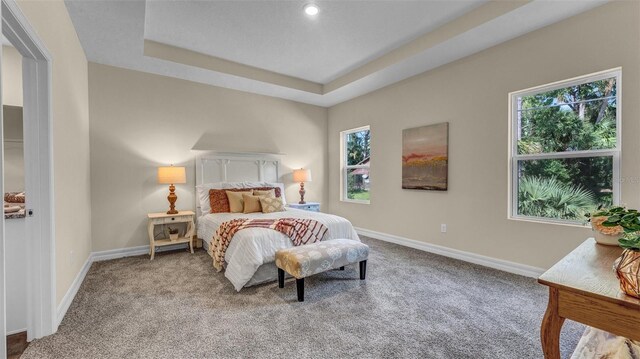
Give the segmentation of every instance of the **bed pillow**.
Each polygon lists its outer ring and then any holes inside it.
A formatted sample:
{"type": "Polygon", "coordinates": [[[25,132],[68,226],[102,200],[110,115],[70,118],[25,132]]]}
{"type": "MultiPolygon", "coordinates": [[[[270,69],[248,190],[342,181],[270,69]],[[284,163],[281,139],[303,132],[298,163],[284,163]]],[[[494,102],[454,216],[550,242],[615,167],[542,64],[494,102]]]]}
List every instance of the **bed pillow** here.
{"type": "MultiPolygon", "coordinates": [[[[197,196],[200,207],[203,214],[212,213],[211,209],[210,200],[210,195],[209,191],[212,189],[239,189],[244,188],[243,182],[218,182],[212,183],[203,184],[196,186],[197,196]]],[[[222,190],[222,194],[226,202],[226,194],[222,190]]]]}
{"type": "Polygon", "coordinates": [[[208,203],[209,211],[205,212],[205,209],[201,207],[202,213],[224,213],[230,212],[230,209],[228,197],[225,191],[247,191],[243,189],[209,189],[209,198],[208,203]]]}
{"type": "Polygon", "coordinates": [[[287,204],[284,193],[284,183],[258,182],[252,182],[246,181],[244,182],[218,182],[202,184],[196,186],[196,193],[202,214],[229,212],[228,202],[225,190],[239,190],[260,189],[264,190],[274,188],[276,193],[276,197],[282,197],[283,204],[287,204]],[[210,191],[213,190],[223,190],[216,193],[212,199],[210,191]],[[218,208],[214,209],[211,205],[211,203],[218,203],[218,208]]]}
{"type": "Polygon", "coordinates": [[[229,212],[234,213],[242,213],[244,208],[244,204],[243,195],[252,195],[252,191],[235,191],[227,190],[226,193],[228,199],[229,205],[229,212]]]}
{"type": "Polygon", "coordinates": [[[243,182],[244,188],[254,188],[263,187],[272,188],[276,188],[276,195],[278,198],[278,192],[277,190],[279,189],[281,194],[280,196],[282,199],[284,205],[288,204],[287,203],[285,196],[284,185],[283,183],[267,182],[252,182],[246,181],[248,182],[243,182]]]}
{"type": "Polygon", "coordinates": [[[272,197],[270,198],[281,197],[276,195],[276,188],[271,188],[273,189],[263,190],[253,189],[253,195],[255,196],[272,197]]]}
{"type": "Polygon", "coordinates": [[[230,207],[229,200],[226,191],[239,192],[248,192],[252,195],[254,190],[263,191],[274,190],[276,197],[280,196],[280,189],[272,187],[258,187],[256,188],[243,188],[221,189],[210,189],[208,202],[206,208],[201,206],[202,213],[224,213],[231,212],[230,207]]]}
{"type": "Polygon", "coordinates": [[[260,201],[263,213],[267,213],[280,212],[285,211],[284,204],[282,198],[278,197],[273,198],[267,197],[260,197],[260,201]]]}
{"type": "Polygon", "coordinates": [[[244,204],[243,213],[248,214],[246,213],[251,213],[262,212],[262,206],[261,208],[260,198],[262,198],[265,196],[261,196],[249,195],[244,194],[242,195],[244,204]]]}

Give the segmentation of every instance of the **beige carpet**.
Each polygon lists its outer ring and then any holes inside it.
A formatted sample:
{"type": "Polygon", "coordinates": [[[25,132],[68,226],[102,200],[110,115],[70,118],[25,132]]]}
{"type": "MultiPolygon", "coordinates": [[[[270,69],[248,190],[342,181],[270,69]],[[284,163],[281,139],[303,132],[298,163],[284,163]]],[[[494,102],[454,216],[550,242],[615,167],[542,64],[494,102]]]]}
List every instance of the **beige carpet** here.
{"type": "MultiPolygon", "coordinates": [[[[296,302],[295,282],[289,281],[284,289],[279,289],[276,282],[246,289],[237,294],[223,275],[213,271],[210,259],[203,250],[192,254],[182,251],[157,255],[153,262],[146,256],[125,258],[93,264],[57,333],[31,343],[22,358],[344,358],[349,357],[368,358],[391,357],[424,358],[540,358],[539,327],[546,305],[546,290],[534,280],[363,237],[372,250],[367,270],[367,281],[360,281],[355,266],[343,271],[332,271],[307,279],[305,303],[296,302]]],[[[584,327],[568,321],[564,327],[562,342],[563,357],[568,357],[578,341],[584,327]]]]}

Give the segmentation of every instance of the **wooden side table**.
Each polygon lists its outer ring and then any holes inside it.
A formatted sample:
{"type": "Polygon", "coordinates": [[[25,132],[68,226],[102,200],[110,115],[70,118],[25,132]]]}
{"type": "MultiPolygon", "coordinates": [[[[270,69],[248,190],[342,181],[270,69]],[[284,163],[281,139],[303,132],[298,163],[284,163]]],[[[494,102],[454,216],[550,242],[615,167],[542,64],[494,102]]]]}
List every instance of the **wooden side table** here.
{"type": "Polygon", "coordinates": [[[291,208],[294,208],[308,211],[319,212],[320,210],[320,203],[316,202],[308,202],[304,204],[294,203],[289,203],[287,206],[291,208]]]}
{"type": "Polygon", "coordinates": [[[622,249],[617,246],[608,246],[597,244],[593,238],[589,238],[577,248],[541,276],[538,282],[549,287],[549,302],[541,327],[541,335],[542,347],[545,359],[560,359],[559,341],[561,328],[566,318],[621,336],[634,340],[640,340],[640,299],[625,295],[620,288],[618,279],[612,269],[615,259],[620,256],[622,249]]]}
{"type": "Polygon", "coordinates": [[[155,213],[148,213],[148,224],[149,246],[150,244],[149,253],[152,261],[154,259],[156,247],[179,244],[182,243],[188,243],[191,253],[194,253],[193,248],[193,239],[195,226],[194,221],[195,212],[191,211],[181,211],[177,214],[155,213]],[[156,240],[154,236],[154,227],[157,225],[162,225],[175,224],[178,223],[187,223],[186,233],[182,236],[175,240],[173,240],[166,238],[156,240]]]}

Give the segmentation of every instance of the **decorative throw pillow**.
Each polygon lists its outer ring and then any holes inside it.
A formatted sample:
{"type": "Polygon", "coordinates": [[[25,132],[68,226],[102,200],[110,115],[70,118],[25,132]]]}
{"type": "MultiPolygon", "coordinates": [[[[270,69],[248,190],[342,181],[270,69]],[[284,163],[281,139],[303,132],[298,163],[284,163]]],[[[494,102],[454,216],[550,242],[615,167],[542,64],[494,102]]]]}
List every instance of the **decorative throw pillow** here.
{"type": "Polygon", "coordinates": [[[217,189],[209,189],[209,195],[210,213],[226,213],[231,212],[228,197],[226,193],[227,191],[236,192],[245,192],[250,191],[249,193],[250,195],[252,190],[259,190],[261,191],[274,189],[276,197],[281,197],[281,189],[277,187],[257,187],[253,188],[249,188],[217,189]]]}
{"type": "Polygon", "coordinates": [[[278,197],[273,198],[267,197],[260,197],[260,203],[262,207],[262,212],[265,213],[281,212],[285,210],[282,198],[278,197]]]}
{"type": "Polygon", "coordinates": [[[258,182],[244,181],[244,188],[261,189],[258,187],[265,187],[265,189],[276,188],[276,197],[282,197],[284,205],[288,204],[285,197],[284,189],[285,187],[283,183],[269,182],[258,182]]]}
{"type": "MultiPolygon", "coordinates": [[[[228,197],[226,193],[227,191],[236,192],[246,192],[251,191],[246,189],[210,189],[209,193],[210,213],[225,213],[230,212],[230,207],[228,197]]],[[[253,192],[249,192],[250,195],[253,192]]]]}
{"type": "Polygon", "coordinates": [[[274,190],[275,194],[275,197],[279,197],[283,196],[280,194],[282,193],[280,188],[278,187],[252,187],[249,189],[256,191],[265,191],[274,190]]]}
{"type": "Polygon", "coordinates": [[[270,197],[273,198],[278,197],[280,196],[276,196],[276,192],[274,187],[273,189],[265,190],[260,190],[254,189],[253,191],[253,195],[256,196],[270,197]]]}
{"type": "Polygon", "coordinates": [[[227,201],[226,196],[225,190],[238,189],[242,189],[246,188],[242,182],[217,182],[215,183],[209,183],[201,184],[196,186],[196,192],[198,200],[202,213],[211,213],[210,196],[210,190],[212,189],[223,190],[221,194],[225,201],[227,201]]]}
{"type": "Polygon", "coordinates": [[[260,198],[264,197],[262,196],[257,196],[242,194],[244,205],[243,213],[249,213],[262,212],[262,208],[260,202],[260,198]]]}
{"type": "Polygon", "coordinates": [[[243,195],[252,195],[252,192],[245,192],[231,191],[227,190],[226,193],[228,198],[229,204],[230,212],[235,213],[242,213],[244,208],[243,195]]]}

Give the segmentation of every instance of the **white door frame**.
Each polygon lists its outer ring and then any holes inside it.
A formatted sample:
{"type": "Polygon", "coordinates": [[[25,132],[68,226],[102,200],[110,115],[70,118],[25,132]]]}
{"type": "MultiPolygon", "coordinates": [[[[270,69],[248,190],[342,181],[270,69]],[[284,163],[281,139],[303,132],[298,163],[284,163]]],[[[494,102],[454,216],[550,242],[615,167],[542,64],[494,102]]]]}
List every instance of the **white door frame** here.
{"type": "MultiPolygon", "coordinates": [[[[55,241],[53,186],[53,153],[51,103],[51,56],[14,0],[1,0],[2,33],[15,47],[23,58],[23,107],[26,209],[34,212],[26,217],[27,263],[28,307],[27,335],[29,340],[52,334],[57,331],[55,241]]],[[[3,310],[2,327],[3,337],[7,334],[3,310]]],[[[2,297],[4,307],[5,284],[2,280],[2,297]]],[[[3,250],[0,260],[3,268],[5,263],[3,250]]],[[[4,233],[0,238],[4,249],[4,233]]]]}
{"type": "MultiPolygon", "coordinates": [[[[4,218],[0,223],[0,293],[0,345],[0,358],[5,359],[7,354],[6,335],[6,293],[5,266],[5,261],[4,259],[6,251],[5,239],[5,233],[4,218]]],[[[3,121],[3,111],[0,111],[0,145],[0,154],[2,159],[4,159],[4,146],[3,121]]],[[[0,193],[4,193],[4,182],[3,178],[4,170],[4,160],[0,161],[0,174],[2,174],[0,182],[0,193]]],[[[0,45],[0,83],[2,78],[1,66],[2,62],[2,49],[0,45]]],[[[2,96],[1,85],[0,88],[0,106],[2,103],[2,96]]],[[[1,19],[2,9],[0,5],[0,17],[1,19]]]]}

